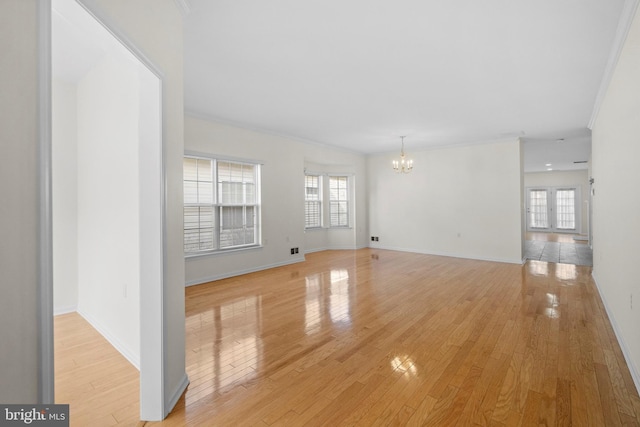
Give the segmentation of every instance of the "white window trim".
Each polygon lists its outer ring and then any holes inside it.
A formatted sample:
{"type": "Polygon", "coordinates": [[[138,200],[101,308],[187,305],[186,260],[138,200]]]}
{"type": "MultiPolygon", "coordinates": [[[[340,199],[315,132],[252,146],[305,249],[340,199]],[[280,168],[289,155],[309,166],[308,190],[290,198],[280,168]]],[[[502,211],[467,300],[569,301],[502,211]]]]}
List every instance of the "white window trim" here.
{"type": "Polygon", "coordinates": [[[354,228],[355,218],[355,174],[352,172],[338,173],[334,172],[328,173],[305,169],[303,177],[307,175],[313,175],[321,177],[322,181],[321,185],[322,189],[321,222],[321,227],[304,228],[305,232],[336,230],[349,230],[354,228]],[[348,225],[342,226],[330,226],[330,200],[329,177],[347,177],[348,185],[348,225]]]}
{"type": "MultiPolygon", "coordinates": [[[[352,176],[345,174],[334,174],[328,174],[327,185],[328,183],[328,204],[328,228],[333,229],[351,229],[352,219],[351,215],[352,207],[352,176]],[[331,205],[332,201],[330,197],[330,184],[331,178],[346,178],[347,206],[347,225],[331,225],[331,205]]],[[[342,199],[337,201],[343,201],[342,199]]]]}
{"type": "MultiPolygon", "coordinates": [[[[214,161],[213,171],[214,203],[212,204],[214,212],[214,238],[218,247],[214,249],[195,252],[184,252],[185,259],[207,256],[213,256],[260,249],[263,247],[262,240],[262,168],[264,162],[241,158],[225,156],[219,156],[211,154],[189,150],[184,152],[183,158],[197,158],[214,161]],[[247,244],[224,248],[219,248],[220,236],[220,215],[219,211],[221,207],[226,206],[219,202],[218,187],[218,162],[230,162],[258,166],[258,171],[256,175],[256,195],[258,203],[254,205],[242,205],[245,206],[255,206],[257,211],[256,214],[256,243],[247,244]]],[[[183,206],[187,205],[183,201],[183,206]]],[[[183,239],[183,248],[184,246],[184,237],[183,239]]]]}
{"type": "Polygon", "coordinates": [[[304,203],[309,202],[306,198],[306,176],[313,176],[318,178],[318,182],[319,200],[316,201],[319,203],[320,210],[319,213],[319,224],[316,226],[306,227],[306,205],[305,208],[305,229],[310,231],[315,230],[320,230],[324,228],[323,224],[325,216],[324,213],[324,175],[319,173],[305,172],[304,176],[305,180],[305,194],[304,203]]]}

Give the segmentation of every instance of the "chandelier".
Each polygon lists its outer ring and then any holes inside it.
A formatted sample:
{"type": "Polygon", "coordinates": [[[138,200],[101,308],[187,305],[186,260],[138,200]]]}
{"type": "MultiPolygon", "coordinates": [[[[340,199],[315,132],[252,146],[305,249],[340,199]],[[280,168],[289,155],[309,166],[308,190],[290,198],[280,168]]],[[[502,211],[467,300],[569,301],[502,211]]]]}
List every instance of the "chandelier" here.
{"type": "Polygon", "coordinates": [[[401,136],[401,140],[402,140],[400,160],[393,160],[393,169],[398,173],[408,173],[412,170],[413,166],[413,160],[406,159],[404,152],[404,140],[405,136],[401,136]]]}

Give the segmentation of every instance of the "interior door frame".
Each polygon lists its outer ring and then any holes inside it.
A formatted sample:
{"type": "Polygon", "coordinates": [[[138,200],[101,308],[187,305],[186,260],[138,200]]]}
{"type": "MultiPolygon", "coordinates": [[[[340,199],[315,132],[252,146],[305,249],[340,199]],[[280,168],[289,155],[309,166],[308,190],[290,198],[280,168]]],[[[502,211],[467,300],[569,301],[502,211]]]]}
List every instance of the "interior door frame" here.
{"type": "MultiPolygon", "coordinates": [[[[98,15],[79,0],[74,0],[94,19],[104,27],[117,41],[123,45],[156,80],[147,80],[143,90],[157,98],[157,108],[145,115],[145,123],[153,125],[154,129],[143,137],[138,149],[150,151],[148,163],[140,161],[138,167],[141,174],[140,225],[141,240],[140,319],[140,419],[145,420],[163,420],[171,406],[165,396],[165,374],[166,369],[165,346],[164,280],[167,248],[166,237],[166,199],[165,132],[162,119],[164,75],[159,67],[145,56],[107,17],[98,15]]],[[[39,403],[55,403],[55,388],[53,322],[53,296],[52,193],[51,179],[52,151],[51,117],[52,113],[51,88],[52,31],[51,18],[52,0],[38,1],[39,39],[39,96],[40,100],[39,135],[41,175],[40,180],[40,235],[41,249],[39,294],[41,313],[39,321],[40,370],[39,375],[39,403]]]]}

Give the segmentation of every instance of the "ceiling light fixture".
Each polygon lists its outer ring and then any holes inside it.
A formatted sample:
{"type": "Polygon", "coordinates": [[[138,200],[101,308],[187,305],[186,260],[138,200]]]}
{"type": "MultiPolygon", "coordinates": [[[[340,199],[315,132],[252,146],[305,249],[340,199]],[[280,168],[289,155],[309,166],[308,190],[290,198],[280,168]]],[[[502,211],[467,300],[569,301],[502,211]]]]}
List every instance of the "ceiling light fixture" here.
{"type": "Polygon", "coordinates": [[[400,160],[393,160],[393,169],[398,173],[408,173],[412,170],[413,166],[413,160],[407,159],[405,158],[404,149],[404,140],[405,136],[401,136],[401,151],[400,160]]]}

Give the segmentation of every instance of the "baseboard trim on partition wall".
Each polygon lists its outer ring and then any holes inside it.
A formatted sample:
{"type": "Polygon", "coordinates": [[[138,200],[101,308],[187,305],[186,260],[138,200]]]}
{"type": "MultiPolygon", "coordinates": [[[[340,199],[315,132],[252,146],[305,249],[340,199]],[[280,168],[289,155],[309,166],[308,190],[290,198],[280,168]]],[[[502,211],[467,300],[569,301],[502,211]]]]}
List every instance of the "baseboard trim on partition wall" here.
{"type": "Polygon", "coordinates": [[[185,283],[185,287],[198,285],[227,278],[234,277],[242,275],[265,270],[282,266],[288,265],[305,261],[304,254],[293,258],[284,262],[265,265],[260,266],[252,268],[234,271],[232,272],[195,279],[187,280],[185,283]]]}
{"type": "Polygon", "coordinates": [[[304,253],[305,255],[308,254],[325,251],[329,249],[325,247],[321,247],[323,248],[316,248],[307,250],[306,249],[304,253]]]}
{"type": "Polygon", "coordinates": [[[366,246],[359,246],[355,247],[351,246],[345,246],[327,247],[315,248],[313,249],[305,250],[305,254],[309,254],[318,252],[334,250],[351,251],[368,248],[368,246],[364,245],[366,246]]]}
{"type": "Polygon", "coordinates": [[[472,260],[493,262],[513,264],[523,265],[524,264],[523,260],[515,258],[516,259],[506,259],[467,255],[453,253],[435,252],[431,252],[417,249],[383,246],[378,245],[374,246],[369,245],[369,248],[374,249],[389,250],[394,251],[416,253],[421,254],[456,258],[472,260]]]}
{"type": "Polygon", "coordinates": [[[54,307],[54,316],[56,316],[70,313],[78,311],[77,310],[77,305],[70,305],[72,306],[54,307]]]}
{"type": "Polygon", "coordinates": [[[182,379],[177,386],[172,394],[171,394],[164,411],[164,417],[166,418],[173,409],[185,391],[190,382],[188,376],[185,372],[182,379]]]}
{"type": "Polygon", "coordinates": [[[139,357],[111,333],[108,328],[104,327],[101,323],[95,320],[92,316],[81,310],[76,311],[96,330],[124,357],[139,371],[140,369],[140,362],[139,357]]]}
{"type": "Polygon", "coordinates": [[[616,319],[609,307],[609,305],[599,285],[594,271],[592,271],[592,277],[603,304],[608,317],[622,351],[625,360],[628,367],[638,393],[640,393],[640,374],[637,367],[634,364],[631,356],[617,324],[616,319]]]}

